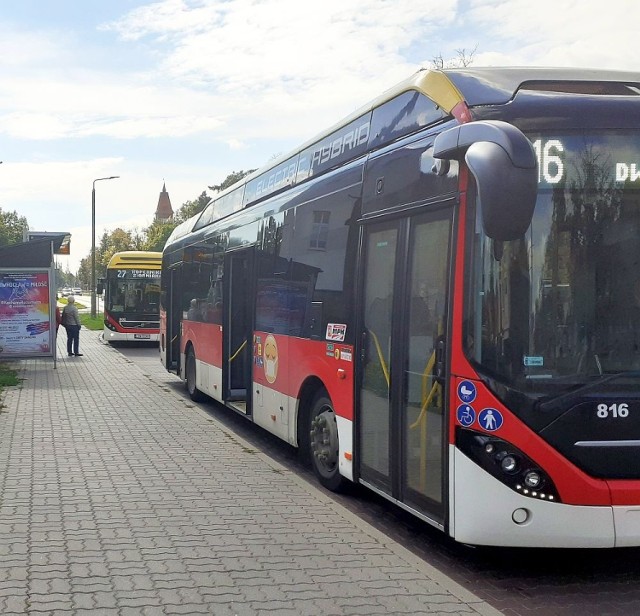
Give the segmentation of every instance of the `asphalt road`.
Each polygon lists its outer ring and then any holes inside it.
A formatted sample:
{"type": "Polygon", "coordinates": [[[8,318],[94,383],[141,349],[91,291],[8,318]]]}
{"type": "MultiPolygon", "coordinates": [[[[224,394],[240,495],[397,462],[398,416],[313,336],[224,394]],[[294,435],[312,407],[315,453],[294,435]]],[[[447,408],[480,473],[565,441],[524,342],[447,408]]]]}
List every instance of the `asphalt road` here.
{"type": "MultiPolygon", "coordinates": [[[[640,614],[640,548],[615,550],[555,550],[475,548],[457,544],[434,529],[367,490],[356,486],[348,495],[333,495],[342,505],[400,543],[508,616],[594,616],[640,614]]],[[[308,481],[316,483],[313,473],[298,460],[296,450],[229,410],[211,402],[199,405],[241,436],[308,481]]],[[[147,374],[167,387],[172,394],[187,397],[186,391],[176,376],[165,372],[160,363],[157,346],[139,346],[121,345],[116,348],[123,354],[125,361],[130,361],[141,367],[147,374]]]]}

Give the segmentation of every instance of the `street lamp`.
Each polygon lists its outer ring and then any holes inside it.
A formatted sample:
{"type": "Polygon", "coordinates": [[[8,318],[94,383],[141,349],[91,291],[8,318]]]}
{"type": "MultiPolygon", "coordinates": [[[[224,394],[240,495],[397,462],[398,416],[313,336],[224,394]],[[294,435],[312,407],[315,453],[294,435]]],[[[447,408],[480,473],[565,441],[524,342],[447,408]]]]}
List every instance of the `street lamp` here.
{"type": "Polygon", "coordinates": [[[99,181],[115,179],[119,178],[121,176],[110,176],[108,177],[98,178],[93,180],[92,197],[92,248],[91,253],[92,257],[91,266],[91,317],[96,319],[96,277],[95,254],[95,183],[99,181]]]}

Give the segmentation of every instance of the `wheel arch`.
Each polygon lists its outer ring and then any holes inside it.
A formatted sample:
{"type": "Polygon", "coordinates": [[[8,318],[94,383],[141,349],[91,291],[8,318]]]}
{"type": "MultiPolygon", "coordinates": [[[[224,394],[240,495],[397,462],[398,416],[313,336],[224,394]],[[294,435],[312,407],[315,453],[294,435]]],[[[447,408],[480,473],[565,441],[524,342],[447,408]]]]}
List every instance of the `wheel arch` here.
{"type": "Polygon", "coordinates": [[[305,429],[311,408],[311,404],[315,397],[322,391],[326,392],[328,397],[330,397],[326,386],[321,379],[316,376],[309,376],[302,384],[297,399],[297,405],[295,421],[296,429],[296,444],[304,459],[308,458],[308,436],[305,429]]]}
{"type": "Polygon", "coordinates": [[[191,339],[185,341],[183,349],[180,354],[181,355],[180,368],[180,375],[182,380],[186,383],[187,376],[186,371],[186,361],[189,351],[193,349],[195,355],[195,347],[191,339]]]}
{"type": "Polygon", "coordinates": [[[184,376],[183,380],[191,399],[195,402],[201,402],[206,400],[209,396],[203,392],[198,387],[198,383],[197,376],[198,372],[197,365],[197,356],[195,346],[190,339],[185,343],[184,352],[184,376]],[[193,386],[193,392],[189,388],[189,359],[192,354],[194,363],[193,368],[194,373],[193,386]]]}

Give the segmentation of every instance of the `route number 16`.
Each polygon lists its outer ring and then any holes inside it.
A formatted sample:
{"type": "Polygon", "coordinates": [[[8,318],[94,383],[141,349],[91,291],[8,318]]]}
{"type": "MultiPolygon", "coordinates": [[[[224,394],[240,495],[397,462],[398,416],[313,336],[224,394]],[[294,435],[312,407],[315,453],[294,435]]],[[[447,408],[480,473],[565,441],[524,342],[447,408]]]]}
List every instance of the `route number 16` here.
{"type": "Polygon", "coordinates": [[[610,416],[613,418],[625,418],[629,416],[629,411],[628,404],[626,403],[608,405],[603,403],[597,405],[597,418],[607,418],[610,416]]]}
{"type": "Polygon", "coordinates": [[[553,139],[545,141],[539,139],[533,142],[533,146],[538,162],[538,182],[545,181],[550,184],[557,184],[564,178],[564,163],[561,155],[565,150],[563,143],[557,139],[553,139]]]}

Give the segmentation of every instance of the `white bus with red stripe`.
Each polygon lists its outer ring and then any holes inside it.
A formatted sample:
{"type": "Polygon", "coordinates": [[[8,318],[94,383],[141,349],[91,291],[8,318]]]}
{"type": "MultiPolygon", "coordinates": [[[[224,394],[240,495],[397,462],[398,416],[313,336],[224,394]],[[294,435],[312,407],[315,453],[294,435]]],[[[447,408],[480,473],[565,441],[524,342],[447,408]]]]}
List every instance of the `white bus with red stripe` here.
{"type": "Polygon", "coordinates": [[[211,397],[307,453],[322,485],[337,491],[349,482],[360,482],[456,539],[473,544],[552,547],[618,547],[640,545],[640,229],[640,74],[566,69],[467,69],[419,72],[320,135],[214,197],[202,213],[179,226],[165,245],[162,264],[160,350],[165,366],[182,377],[193,400],[211,397]]]}

